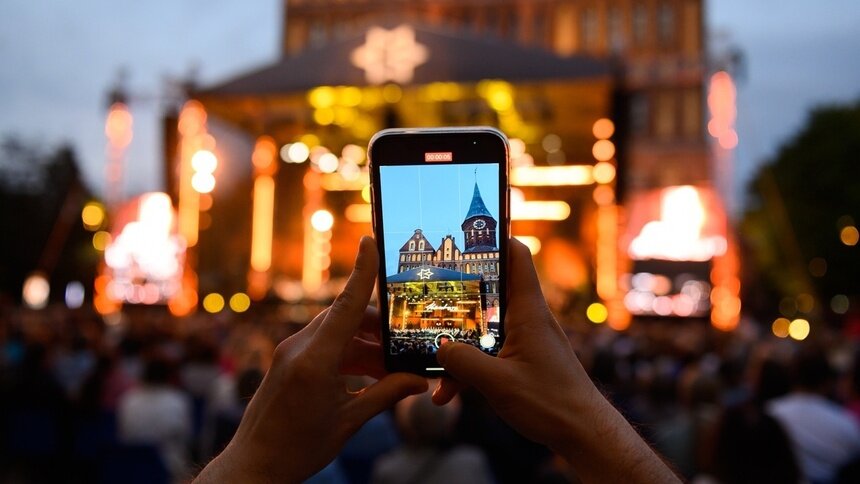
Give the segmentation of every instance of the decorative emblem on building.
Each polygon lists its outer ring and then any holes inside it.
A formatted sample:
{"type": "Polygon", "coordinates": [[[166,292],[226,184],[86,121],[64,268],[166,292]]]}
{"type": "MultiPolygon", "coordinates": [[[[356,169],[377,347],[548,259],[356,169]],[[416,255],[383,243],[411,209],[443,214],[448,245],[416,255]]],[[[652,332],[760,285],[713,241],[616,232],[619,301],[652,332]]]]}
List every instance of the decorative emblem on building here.
{"type": "Polygon", "coordinates": [[[433,274],[433,272],[426,268],[420,270],[417,274],[420,279],[425,280],[430,279],[430,278],[433,274]]]}
{"type": "Polygon", "coordinates": [[[351,59],[353,65],[364,70],[368,84],[380,84],[391,81],[401,84],[407,84],[412,81],[416,67],[426,62],[429,56],[427,47],[415,41],[415,30],[407,25],[401,25],[391,30],[378,27],[372,27],[367,31],[365,43],[352,52],[351,59]]]}

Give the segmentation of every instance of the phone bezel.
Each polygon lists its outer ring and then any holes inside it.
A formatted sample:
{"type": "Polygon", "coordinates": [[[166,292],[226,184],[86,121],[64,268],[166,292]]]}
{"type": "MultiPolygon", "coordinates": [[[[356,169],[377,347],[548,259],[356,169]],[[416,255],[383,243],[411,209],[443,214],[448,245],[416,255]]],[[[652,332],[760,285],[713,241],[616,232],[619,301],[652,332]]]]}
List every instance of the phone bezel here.
{"type": "Polygon", "coordinates": [[[452,152],[453,161],[443,164],[475,163],[500,164],[499,175],[500,213],[497,228],[500,274],[499,283],[500,311],[499,335],[502,344],[505,336],[504,319],[507,306],[508,243],[510,236],[510,177],[509,146],[506,136],[492,127],[457,127],[450,128],[390,129],[378,132],[371,140],[368,146],[368,156],[370,171],[373,230],[380,256],[377,298],[381,324],[382,345],[386,369],[390,372],[404,371],[434,377],[445,376],[434,355],[416,355],[412,357],[390,354],[390,333],[388,325],[388,306],[385,267],[384,223],[381,211],[381,191],[376,189],[380,178],[379,167],[387,165],[414,165],[437,164],[425,162],[425,152],[452,152]]]}

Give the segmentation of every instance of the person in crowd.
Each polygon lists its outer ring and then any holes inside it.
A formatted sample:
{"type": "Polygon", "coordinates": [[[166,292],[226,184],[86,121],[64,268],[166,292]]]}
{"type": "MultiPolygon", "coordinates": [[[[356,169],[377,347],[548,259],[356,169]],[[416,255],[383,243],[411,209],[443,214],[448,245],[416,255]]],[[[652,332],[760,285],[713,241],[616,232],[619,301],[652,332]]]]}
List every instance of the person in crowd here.
{"type": "Polygon", "coordinates": [[[404,398],[398,403],[395,410],[398,427],[406,443],[378,460],[374,468],[371,482],[376,484],[441,483],[451,484],[462,483],[492,483],[491,476],[486,457],[480,449],[465,445],[454,445],[453,441],[455,425],[460,412],[460,400],[456,397],[445,406],[434,406],[430,392],[404,398]]]}
{"type": "Polygon", "coordinates": [[[187,394],[171,386],[171,363],[158,356],[153,356],[145,364],[141,385],[124,394],[119,402],[118,415],[119,438],[125,444],[148,444],[156,446],[159,450],[165,465],[175,479],[181,478],[188,472],[189,464],[188,447],[192,429],[191,404],[187,394]]]}
{"type": "MultiPolygon", "coordinates": [[[[380,343],[370,337],[379,323],[377,312],[367,309],[378,267],[378,254],[372,239],[365,237],[361,242],[355,268],[344,289],[334,303],[293,336],[281,342],[275,350],[274,361],[247,410],[232,442],[197,475],[197,482],[298,482],[308,477],[333,460],[344,443],[363,423],[407,396],[426,392],[428,381],[417,375],[401,373],[385,374],[380,343]],[[344,383],[344,374],[366,374],[379,380],[358,392],[348,392],[344,383]]],[[[506,321],[507,340],[498,357],[490,357],[474,346],[456,342],[442,345],[437,358],[452,377],[442,379],[432,394],[433,402],[441,406],[451,401],[466,384],[480,391],[500,417],[527,438],[546,445],[570,463],[581,480],[593,482],[666,483],[680,480],[593,385],[545,301],[527,247],[511,239],[510,301],[506,321]]]]}
{"type": "Polygon", "coordinates": [[[813,483],[826,483],[833,482],[841,467],[860,455],[860,428],[848,412],[827,397],[832,394],[835,375],[824,353],[819,351],[805,351],[796,358],[794,369],[795,389],[789,394],[768,403],[767,410],[787,431],[803,472],[807,480],[813,483]]]}

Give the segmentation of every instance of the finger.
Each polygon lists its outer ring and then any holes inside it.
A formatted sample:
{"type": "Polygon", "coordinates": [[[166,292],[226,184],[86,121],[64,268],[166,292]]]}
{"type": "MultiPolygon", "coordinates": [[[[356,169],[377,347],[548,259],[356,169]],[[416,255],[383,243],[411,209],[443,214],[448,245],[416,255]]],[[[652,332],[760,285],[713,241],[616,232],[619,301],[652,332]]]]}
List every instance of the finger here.
{"type": "Polygon", "coordinates": [[[365,236],[361,239],[354,269],[342,291],[331,306],[329,311],[316,333],[315,339],[322,350],[329,349],[333,352],[340,354],[361,326],[378,271],[378,254],[373,239],[365,236]]]}
{"type": "Polygon", "coordinates": [[[426,379],[417,375],[405,373],[395,373],[389,375],[359,392],[347,406],[348,415],[352,423],[358,427],[374,416],[391,407],[397,402],[408,396],[425,392],[429,386],[426,379]]]}
{"type": "Polygon", "coordinates": [[[435,405],[444,405],[451,401],[457,394],[465,388],[465,385],[452,378],[445,377],[440,379],[432,395],[432,400],[435,405]]]}
{"type": "MultiPolygon", "coordinates": [[[[471,345],[463,343],[448,343],[439,348],[437,355],[437,360],[451,376],[462,384],[473,386],[486,395],[485,390],[494,388],[505,384],[506,374],[506,368],[504,360],[488,355],[471,345]]],[[[445,394],[439,397],[446,396],[449,389],[445,394]]]]}
{"type": "Polygon", "coordinates": [[[370,341],[359,338],[354,338],[347,346],[343,353],[343,357],[340,368],[340,373],[344,375],[365,375],[370,376],[376,379],[380,379],[388,374],[385,369],[383,351],[380,343],[375,341],[370,341]]]}
{"type": "Polygon", "coordinates": [[[310,322],[301,331],[306,331],[310,334],[313,335],[322,323],[326,317],[331,307],[326,307],[310,322]]]}
{"type": "Polygon", "coordinates": [[[378,309],[372,306],[368,306],[365,310],[357,335],[359,337],[371,341],[381,341],[381,323],[379,317],[379,313],[378,309]]]}
{"type": "Polygon", "coordinates": [[[528,247],[518,240],[512,237],[509,244],[510,264],[509,291],[509,303],[512,305],[522,305],[533,304],[537,302],[544,304],[544,298],[540,286],[540,282],[528,247]]]}

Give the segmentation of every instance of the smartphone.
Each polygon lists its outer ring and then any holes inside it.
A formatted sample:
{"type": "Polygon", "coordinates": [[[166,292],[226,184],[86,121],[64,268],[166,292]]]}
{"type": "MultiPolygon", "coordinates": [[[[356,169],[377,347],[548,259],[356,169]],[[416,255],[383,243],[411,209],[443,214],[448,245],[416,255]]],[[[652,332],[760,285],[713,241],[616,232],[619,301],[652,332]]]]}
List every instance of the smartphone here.
{"type": "Polygon", "coordinates": [[[497,355],[504,340],[504,315],[507,301],[506,284],[510,227],[509,204],[509,149],[507,138],[498,130],[487,127],[463,128],[392,129],[380,131],[371,139],[368,149],[370,163],[373,228],[380,255],[378,295],[386,367],[388,371],[404,371],[430,376],[443,376],[444,370],[436,359],[437,348],[449,341],[468,343],[491,355],[497,355]]]}

